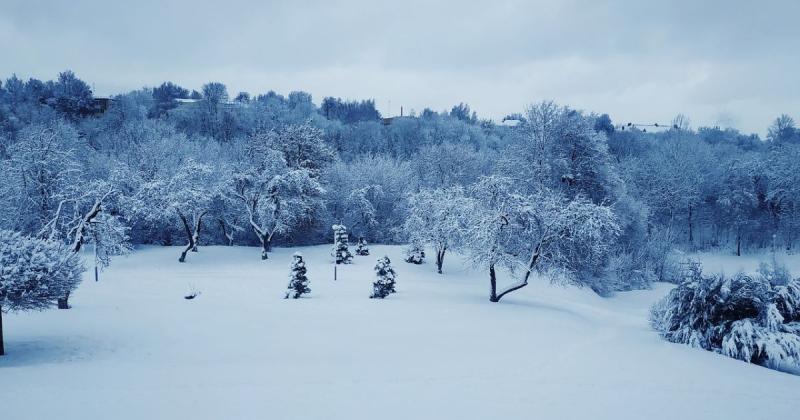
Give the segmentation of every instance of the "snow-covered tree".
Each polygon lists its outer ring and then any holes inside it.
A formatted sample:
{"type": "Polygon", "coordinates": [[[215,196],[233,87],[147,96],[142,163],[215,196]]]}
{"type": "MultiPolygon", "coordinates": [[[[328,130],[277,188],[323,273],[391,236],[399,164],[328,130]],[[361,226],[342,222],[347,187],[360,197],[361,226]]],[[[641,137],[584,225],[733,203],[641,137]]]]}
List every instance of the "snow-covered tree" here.
{"type": "Polygon", "coordinates": [[[270,148],[279,151],[283,156],[287,166],[293,170],[306,170],[313,177],[318,177],[322,170],[333,162],[335,156],[332,150],[325,144],[323,131],[308,122],[288,125],[279,129],[262,134],[264,144],[270,148]]]}
{"type": "Polygon", "coordinates": [[[70,250],[68,246],[61,242],[28,237],[12,231],[0,230],[0,355],[4,354],[2,334],[2,313],[10,311],[41,310],[49,307],[75,289],[81,280],[84,267],[79,256],[70,250]]]}
{"type": "Polygon", "coordinates": [[[213,167],[190,158],[179,167],[172,176],[165,179],[159,178],[149,182],[145,182],[137,193],[134,201],[136,208],[131,211],[141,215],[145,220],[154,221],[176,215],[186,235],[187,245],[179,257],[179,262],[184,262],[189,251],[196,252],[199,242],[203,218],[207,215],[214,199],[219,192],[217,175],[213,167]]]}
{"type": "Polygon", "coordinates": [[[257,137],[251,139],[241,152],[230,175],[226,193],[232,201],[245,210],[246,218],[262,246],[262,258],[267,260],[275,234],[287,234],[302,224],[313,222],[323,211],[324,205],[322,198],[324,190],[314,172],[304,168],[293,168],[289,166],[283,152],[271,148],[271,143],[267,140],[257,137]]]}
{"type": "MultiPolygon", "coordinates": [[[[116,198],[117,192],[107,181],[94,181],[84,184],[76,185],[71,188],[71,197],[60,201],[50,221],[46,223],[40,231],[38,236],[52,240],[61,240],[69,243],[69,251],[73,253],[80,252],[84,244],[91,243],[93,247],[95,262],[95,276],[98,267],[103,268],[109,265],[112,256],[125,254],[130,251],[130,246],[127,227],[118,215],[106,211],[116,198]],[[86,191],[75,190],[79,188],[86,191]]],[[[69,309],[69,292],[57,301],[59,309],[69,309]]]]}
{"type": "Polygon", "coordinates": [[[412,243],[429,244],[433,246],[436,252],[436,262],[437,272],[441,274],[445,254],[452,247],[460,243],[465,230],[466,214],[470,205],[470,201],[466,198],[462,187],[453,187],[444,189],[424,190],[410,196],[409,201],[409,215],[404,226],[404,230],[412,243]]]}
{"type": "Polygon", "coordinates": [[[376,274],[376,279],[373,285],[373,292],[369,298],[378,298],[382,299],[395,292],[396,274],[391,264],[391,262],[387,255],[377,260],[376,266],[374,267],[376,274]]]}
{"type": "Polygon", "coordinates": [[[351,230],[355,232],[359,231],[367,233],[373,228],[378,225],[376,203],[383,198],[384,194],[381,186],[372,184],[365,187],[356,189],[351,192],[346,201],[345,222],[350,222],[351,230]]]}
{"type": "Polygon", "coordinates": [[[685,226],[685,237],[690,245],[694,247],[697,231],[698,215],[709,180],[709,172],[708,162],[712,161],[708,145],[689,137],[666,138],[655,146],[652,152],[630,163],[628,170],[630,186],[638,196],[642,197],[655,217],[671,227],[679,222],[685,226]]]}
{"type": "Polygon", "coordinates": [[[769,188],[766,192],[766,200],[764,207],[768,208],[772,226],[767,231],[776,234],[778,240],[782,240],[785,250],[792,250],[794,242],[800,237],[800,172],[796,168],[796,163],[800,157],[800,146],[796,145],[784,144],[783,146],[770,152],[766,157],[769,188]]]}
{"type": "Polygon", "coordinates": [[[365,256],[370,254],[367,242],[363,237],[359,237],[356,249],[356,254],[360,256],[365,256]]]}
{"type": "Polygon", "coordinates": [[[297,252],[293,254],[293,259],[290,268],[291,271],[289,277],[288,291],[286,293],[285,298],[290,298],[297,299],[302,295],[310,292],[311,290],[308,285],[309,284],[309,280],[306,274],[307,272],[305,262],[301,253],[297,252]]]}
{"type": "Polygon", "coordinates": [[[419,264],[423,264],[425,257],[425,253],[424,246],[418,243],[413,243],[408,245],[405,251],[406,255],[405,261],[408,263],[419,264]]]}
{"type": "Polygon", "coordinates": [[[593,259],[603,257],[620,231],[610,207],[597,205],[580,196],[572,200],[550,190],[543,190],[534,195],[526,196],[515,193],[512,180],[500,177],[486,177],[473,187],[471,193],[475,197],[468,209],[468,228],[464,237],[463,245],[473,264],[488,269],[490,281],[490,301],[497,302],[505,295],[526,286],[533,271],[558,273],[580,284],[582,279],[575,274],[584,266],[589,265],[593,259]],[[513,274],[521,267],[522,275],[520,280],[498,291],[497,266],[507,266],[513,274]],[[519,260],[526,257],[527,261],[519,260]]]}
{"type": "Polygon", "coordinates": [[[743,239],[748,230],[757,220],[753,213],[758,209],[757,185],[753,181],[753,168],[750,162],[745,162],[738,160],[734,160],[726,167],[719,183],[719,189],[717,201],[719,211],[715,212],[719,218],[733,229],[736,256],[741,256],[743,239]]]}
{"type": "Polygon", "coordinates": [[[496,268],[503,266],[513,270],[519,261],[517,256],[524,252],[529,244],[525,241],[531,214],[527,198],[514,192],[513,181],[509,178],[493,176],[483,178],[470,189],[471,200],[466,208],[467,227],[462,237],[461,247],[465,250],[471,263],[481,269],[488,269],[491,289],[490,300],[498,302],[502,295],[497,295],[497,277],[496,268]]]}
{"type": "Polygon", "coordinates": [[[337,161],[326,170],[320,178],[324,181],[326,190],[325,200],[331,223],[342,223],[351,228],[351,232],[358,234],[373,242],[391,242],[397,240],[396,232],[406,219],[405,203],[408,193],[416,188],[416,175],[408,162],[382,155],[375,156],[359,156],[350,161],[337,161]]]}
{"type": "MultiPolygon", "coordinates": [[[[10,158],[0,162],[0,170],[4,180],[0,189],[3,199],[0,205],[0,226],[42,238],[69,243],[71,252],[79,252],[83,244],[92,241],[93,236],[97,241],[98,256],[107,256],[116,253],[118,244],[124,246],[126,238],[114,236],[114,231],[125,230],[118,214],[99,216],[117,193],[111,182],[117,175],[115,160],[97,154],[69,123],[55,120],[44,124],[33,125],[23,130],[18,141],[9,148],[10,158]]],[[[68,309],[68,295],[59,301],[59,308],[68,309]]]]}
{"type": "Polygon", "coordinates": [[[86,147],[74,128],[62,121],[56,121],[45,124],[30,125],[20,132],[19,140],[8,148],[10,158],[4,162],[3,181],[0,186],[4,203],[4,226],[28,233],[35,233],[51,220],[59,202],[72,196],[68,191],[77,181],[83,171],[79,158],[85,153],[86,147]]]}
{"type": "Polygon", "coordinates": [[[335,257],[336,264],[347,264],[351,263],[353,257],[348,248],[348,235],[345,225],[337,224],[332,226],[334,233],[334,243],[332,255],[335,257]]]}
{"type": "Polygon", "coordinates": [[[731,277],[720,275],[704,276],[698,265],[692,265],[684,282],[675,288],[662,300],[654,306],[651,315],[651,324],[666,340],[716,352],[748,362],[776,369],[800,372],[800,329],[798,304],[800,300],[800,279],[793,280],[786,285],[778,286],[771,284],[765,276],[752,277],[742,274],[731,277]]]}

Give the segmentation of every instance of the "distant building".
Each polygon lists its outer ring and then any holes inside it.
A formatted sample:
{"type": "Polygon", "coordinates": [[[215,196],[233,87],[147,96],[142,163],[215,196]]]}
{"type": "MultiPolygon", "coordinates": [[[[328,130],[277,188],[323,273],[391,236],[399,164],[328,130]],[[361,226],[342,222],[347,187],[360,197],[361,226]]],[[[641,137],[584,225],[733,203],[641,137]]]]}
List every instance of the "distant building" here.
{"type": "Polygon", "coordinates": [[[94,97],[93,100],[94,108],[98,111],[96,112],[102,113],[106,111],[111,105],[114,99],[107,97],[94,97]]]}

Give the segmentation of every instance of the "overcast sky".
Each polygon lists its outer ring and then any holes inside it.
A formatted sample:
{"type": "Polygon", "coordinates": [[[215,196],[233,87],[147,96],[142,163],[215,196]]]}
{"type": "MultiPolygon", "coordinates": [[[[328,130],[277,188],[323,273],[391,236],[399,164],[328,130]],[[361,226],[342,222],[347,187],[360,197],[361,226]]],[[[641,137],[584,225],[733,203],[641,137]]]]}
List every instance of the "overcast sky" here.
{"type": "Polygon", "coordinates": [[[374,98],[383,115],[400,113],[398,108],[443,110],[459,102],[467,102],[480,116],[497,119],[546,98],[580,109],[610,114],[614,122],[668,122],[678,113],[687,114],[693,125],[723,125],[763,134],[776,116],[784,112],[800,120],[800,1],[552,1],[342,1],[155,1],[70,1],[0,0],[0,75],[52,79],[63,69],[72,69],[101,95],[118,93],[171,80],[191,89],[211,80],[224,82],[230,93],[303,90],[311,93],[317,104],[325,95],[356,99],[374,98]]]}

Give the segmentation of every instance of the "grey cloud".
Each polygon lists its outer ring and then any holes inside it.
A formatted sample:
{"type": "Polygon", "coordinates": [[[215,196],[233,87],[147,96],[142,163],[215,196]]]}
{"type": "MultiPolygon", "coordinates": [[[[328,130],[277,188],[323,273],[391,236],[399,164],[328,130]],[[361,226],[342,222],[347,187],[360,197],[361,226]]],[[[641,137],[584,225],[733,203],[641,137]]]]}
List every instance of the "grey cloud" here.
{"type": "Polygon", "coordinates": [[[735,123],[741,130],[763,132],[773,117],[785,112],[798,116],[800,84],[797,79],[800,3],[795,1],[559,1],[424,2],[326,1],[140,1],[135,2],[3,0],[0,22],[0,76],[51,78],[66,67],[74,70],[104,95],[172,80],[194,89],[210,79],[225,82],[231,91],[308,90],[318,99],[326,95],[376,99],[384,114],[391,99],[393,107],[442,109],[460,101],[468,101],[481,115],[498,118],[536,100],[553,99],[583,109],[610,113],[617,122],[667,120],[679,112],[689,115],[696,124],[735,123]]]}

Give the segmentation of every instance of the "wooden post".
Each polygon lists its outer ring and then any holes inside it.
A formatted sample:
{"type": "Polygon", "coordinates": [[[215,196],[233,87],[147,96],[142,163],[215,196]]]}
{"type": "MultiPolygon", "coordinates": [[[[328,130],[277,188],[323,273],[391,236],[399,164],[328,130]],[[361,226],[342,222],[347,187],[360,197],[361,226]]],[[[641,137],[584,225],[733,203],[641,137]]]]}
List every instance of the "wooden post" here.
{"type": "Polygon", "coordinates": [[[334,280],[337,281],[337,265],[334,265],[334,280]]]}
{"type": "Polygon", "coordinates": [[[97,262],[98,262],[97,246],[97,242],[95,241],[93,248],[94,254],[94,269],[95,281],[97,282],[99,281],[98,270],[97,262]]]}
{"type": "Polygon", "coordinates": [[[0,356],[4,355],[4,348],[3,335],[2,316],[2,309],[0,306],[0,356]]]}

